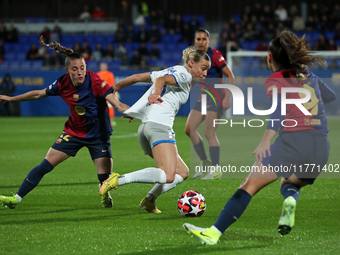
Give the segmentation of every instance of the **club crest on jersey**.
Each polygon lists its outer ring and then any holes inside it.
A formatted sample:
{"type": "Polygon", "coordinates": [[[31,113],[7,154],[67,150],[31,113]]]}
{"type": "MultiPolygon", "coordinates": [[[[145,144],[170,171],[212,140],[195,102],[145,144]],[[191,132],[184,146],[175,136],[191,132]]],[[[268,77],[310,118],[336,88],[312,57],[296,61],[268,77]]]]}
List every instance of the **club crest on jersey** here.
{"type": "Polygon", "coordinates": [[[186,81],[186,77],[184,73],[180,73],[181,79],[184,81],[186,81]]]}
{"type": "Polygon", "coordinates": [[[73,94],[73,99],[76,101],[80,100],[79,99],[79,95],[77,94],[73,94]]]}
{"type": "Polygon", "coordinates": [[[103,82],[101,85],[102,88],[106,86],[105,85],[108,83],[105,81],[104,81],[103,82]]]}

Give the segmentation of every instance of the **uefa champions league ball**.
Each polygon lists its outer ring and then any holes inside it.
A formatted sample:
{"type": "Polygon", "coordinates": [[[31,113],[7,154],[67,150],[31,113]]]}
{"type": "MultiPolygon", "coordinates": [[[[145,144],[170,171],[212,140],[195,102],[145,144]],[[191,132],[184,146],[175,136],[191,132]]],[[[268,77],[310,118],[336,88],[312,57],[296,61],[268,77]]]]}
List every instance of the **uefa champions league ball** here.
{"type": "Polygon", "coordinates": [[[191,190],[184,192],[179,198],[177,204],[178,209],[180,214],[185,217],[197,217],[201,216],[204,212],[206,208],[206,201],[202,194],[198,192],[193,190],[191,190]]]}

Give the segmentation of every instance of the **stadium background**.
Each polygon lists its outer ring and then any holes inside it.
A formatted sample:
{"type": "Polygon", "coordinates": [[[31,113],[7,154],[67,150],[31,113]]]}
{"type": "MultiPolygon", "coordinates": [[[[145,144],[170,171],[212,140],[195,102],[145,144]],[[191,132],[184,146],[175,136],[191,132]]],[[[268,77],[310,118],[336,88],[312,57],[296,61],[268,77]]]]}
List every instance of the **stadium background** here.
{"type": "MultiPolygon", "coordinates": [[[[291,28],[295,16],[299,15],[304,19],[306,26],[309,15],[319,15],[314,29],[308,29],[296,31],[299,35],[306,34],[310,40],[312,48],[319,39],[320,35],[324,35],[328,41],[333,40],[336,45],[336,51],[340,43],[340,9],[336,1],[330,1],[316,2],[320,13],[316,14],[312,6],[314,2],[310,1],[280,1],[270,0],[258,2],[244,0],[235,2],[231,6],[229,1],[220,0],[209,2],[197,0],[194,5],[192,1],[96,1],[37,1],[1,0],[1,22],[9,31],[12,25],[17,31],[17,40],[2,40],[5,53],[0,65],[0,82],[6,73],[10,73],[16,85],[15,94],[20,94],[33,89],[40,89],[47,86],[64,73],[62,66],[45,65],[47,61],[43,58],[32,60],[27,60],[27,54],[32,44],[37,43],[39,48],[38,38],[46,26],[52,33],[55,26],[61,27],[59,38],[62,45],[73,48],[75,43],[81,44],[86,40],[93,52],[99,42],[105,49],[110,43],[117,50],[119,42],[123,42],[127,52],[128,61],[132,58],[143,42],[137,39],[120,40],[118,30],[122,25],[127,35],[128,26],[132,25],[136,35],[140,32],[142,25],[136,23],[140,13],[145,13],[144,20],[146,29],[150,32],[155,23],[160,33],[158,38],[154,43],[152,38],[145,42],[149,52],[153,44],[157,45],[160,51],[160,57],[143,56],[138,64],[123,63],[124,61],[116,56],[112,58],[94,58],[87,60],[87,69],[95,72],[99,71],[99,63],[103,61],[108,62],[109,70],[114,73],[116,82],[133,73],[155,70],[180,63],[181,53],[184,48],[192,43],[193,31],[198,27],[204,27],[211,31],[211,46],[218,49],[226,56],[226,45],[233,40],[230,30],[225,33],[225,24],[233,21],[246,27],[244,23],[244,17],[248,15],[249,23],[257,23],[253,27],[254,32],[262,29],[260,17],[256,22],[252,21],[252,15],[256,15],[256,5],[269,6],[272,15],[280,3],[284,5],[288,13],[288,20],[284,22],[274,20],[277,27],[275,32],[286,27],[291,28]],[[89,19],[85,21],[78,19],[85,4],[89,5],[89,13],[93,12],[96,6],[100,6],[105,12],[105,17],[100,20],[89,19]],[[182,31],[170,28],[168,23],[171,15],[179,16],[181,20],[182,31]],[[324,14],[328,14],[328,22],[324,20],[324,14]],[[292,6],[297,7],[293,15],[292,6]],[[185,31],[185,24],[191,28],[185,31]],[[246,14],[249,8],[251,13],[246,14]],[[196,17],[195,23],[191,24],[196,17]]],[[[244,90],[248,87],[253,87],[255,96],[254,107],[260,109],[265,109],[269,103],[259,78],[266,77],[269,73],[261,58],[247,57],[234,62],[233,69],[237,79],[236,84],[244,90]]],[[[70,114],[68,108],[60,98],[50,97],[38,101],[22,102],[18,105],[12,105],[14,114],[24,116],[62,116],[70,114]]],[[[329,66],[327,70],[317,70],[318,74],[329,81],[333,89],[339,94],[340,57],[328,60],[329,66]]],[[[261,35],[237,40],[237,51],[252,50],[257,50],[263,41],[268,43],[269,38],[267,33],[261,35]]],[[[148,85],[140,84],[121,91],[122,101],[130,105],[146,90],[148,85]]],[[[340,111],[338,104],[334,103],[328,106],[328,114],[338,115],[340,111]]],[[[190,110],[190,99],[187,104],[181,108],[179,115],[187,115],[190,110]]],[[[198,90],[193,89],[191,97],[198,97],[198,90]]],[[[48,51],[52,57],[52,51],[48,51]]]]}

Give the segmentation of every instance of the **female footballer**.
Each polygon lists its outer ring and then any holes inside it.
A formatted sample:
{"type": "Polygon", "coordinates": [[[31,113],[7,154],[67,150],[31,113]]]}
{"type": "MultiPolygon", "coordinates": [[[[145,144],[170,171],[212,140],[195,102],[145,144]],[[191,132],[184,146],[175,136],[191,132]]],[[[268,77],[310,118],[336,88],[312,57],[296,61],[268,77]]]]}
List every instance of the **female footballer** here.
{"type": "MultiPolygon", "coordinates": [[[[0,203],[9,208],[14,209],[19,202],[32,190],[37,186],[45,174],[49,173],[59,164],[71,156],[75,156],[78,151],[84,146],[88,148],[92,159],[97,170],[98,178],[100,184],[109,177],[112,169],[112,155],[110,145],[110,137],[112,130],[110,119],[108,114],[106,101],[109,101],[118,111],[123,112],[130,107],[120,102],[113,93],[113,89],[108,83],[104,81],[95,73],[90,71],[86,71],[86,66],[85,61],[80,54],[62,46],[58,43],[46,44],[52,49],[66,55],[65,64],[65,68],[66,74],[60,77],[45,89],[30,91],[26,93],[12,97],[0,95],[0,102],[16,102],[34,100],[40,99],[49,96],[59,96],[66,102],[69,107],[71,115],[65,124],[64,131],[48,151],[44,160],[37,166],[31,170],[21,185],[16,195],[12,196],[0,196],[0,203]]],[[[103,196],[101,202],[104,207],[112,207],[112,200],[109,194],[103,196]]],[[[40,41],[42,45],[46,45],[41,38],[40,41]]]]}
{"type": "Polygon", "coordinates": [[[178,65],[160,71],[135,74],[121,81],[114,86],[114,90],[117,91],[138,82],[148,82],[153,84],[150,88],[129,110],[125,111],[126,115],[143,120],[138,131],[139,142],[145,154],[153,157],[156,167],[150,167],[137,171],[121,175],[114,173],[101,185],[100,195],[105,195],[108,191],[129,183],[157,183],[140,203],[140,208],[152,213],[161,213],[156,207],[156,199],[163,193],[173,188],[187,178],[189,172],[188,168],[178,153],[176,145],[175,134],[172,128],[175,116],[181,106],[188,100],[190,88],[192,82],[205,77],[210,66],[210,57],[203,50],[196,50],[192,47],[188,47],[183,52],[184,66],[178,65]],[[165,93],[161,97],[162,89],[166,85],[165,93]]]}
{"type": "MultiPolygon", "coordinates": [[[[300,195],[300,188],[313,183],[328,160],[329,152],[328,130],[324,104],[334,101],[336,97],[334,92],[317,76],[307,68],[317,62],[322,62],[321,58],[311,54],[308,50],[308,43],[304,36],[300,38],[290,31],[283,31],[274,39],[269,44],[267,59],[269,69],[274,73],[266,79],[265,88],[270,99],[275,88],[278,94],[278,106],[275,112],[271,115],[271,119],[279,119],[276,124],[268,124],[261,141],[253,153],[257,157],[254,165],[261,171],[255,171],[249,174],[240,187],[228,201],[221,212],[216,222],[209,228],[200,228],[187,223],[183,224],[187,231],[198,238],[201,242],[211,245],[216,244],[221,236],[232,223],[239,219],[247,207],[252,197],[261,189],[281,177],[281,193],[284,199],[282,214],[278,224],[278,232],[282,235],[288,234],[294,226],[296,204],[300,195]],[[281,91],[285,88],[305,88],[311,93],[311,100],[303,105],[311,114],[304,114],[295,104],[287,105],[286,115],[281,115],[281,91]],[[278,136],[273,145],[270,143],[278,131],[278,136]],[[316,169],[307,166],[315,163],[316,169]],[[286,120],[285,126],[281,126],[282,120],[286,120]]],[[[305,96],[298,93],[287,93],[287,99],[299,99],[305,96]]]]}
{"type": "MultiPolygon", "coordinates": [[[[231,107],[230,98],[231,95],[229,90],[214,89],[214,84],[221,84],[223,74],[227,76],[229,85],[234,83],[234,76],[221,53],[215,49],[209,47],[210,41],[210,33],[206,29],[200,28],[195,33],[195,45],[198,49],[202,50],[208,54],[211,60],[211,66],[209,69],[205,80],[201,79],[198,83],[201,89],[202,94],[206,91],[214,97],[207,96],[207,110],[206,115],[202,115],[201,108],[201,97],[197,102],[189,114],[185,128],[185,132],[190,138],[194,148],[201,161],[202,166],[215,166],[220,164],[220,145],[216,133],[218,125],[213,125],[214,119],[219,119],[224,111],[231,107]],[[200,135],[197,130],[199,126],[205,120],[204,133],[209,145],[210,162],[207,158],[202,137],[200,135]],[[218,101],[221,99],[222,104],[218,101]],[[216,91],[218,95],[215,94],[216,91]]],[[[221,173],[217,173],[210,172],[203,179],[220,178],[221,173]]],[[[194,173],[193,178],[202,177],[203,171],[194,173]]]]}

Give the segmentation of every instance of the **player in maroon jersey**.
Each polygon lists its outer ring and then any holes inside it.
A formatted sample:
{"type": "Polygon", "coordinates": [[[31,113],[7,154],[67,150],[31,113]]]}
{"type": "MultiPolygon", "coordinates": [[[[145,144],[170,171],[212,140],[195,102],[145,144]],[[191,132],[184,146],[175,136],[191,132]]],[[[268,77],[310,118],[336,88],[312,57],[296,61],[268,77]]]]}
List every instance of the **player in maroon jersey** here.
{"type": "MultiPolygon", "coordinates": [[[[65,64],[65,70],[67,74],[60,77],[54,82],[46,88],[41,90],[35,90],[16,96],[12,97],[0,95],[0,102],[15,102],[34,100],[40,99],[49,96],[59,96],[66,102],[70,109],[71,114],[64,126],[64,131],[48,151],[44,160],[37,166],[31,170],[21,185],[16,195],[10,197],[4,196],[0,196],[0,203],[12,209],[21,201],[23,197],[36,187],[46,173],[51,171],[59,164],[71,156],[75,156],[78,151],[83,147],[87,147],[96,168],[100,184],[109,177],[112,169],[112,155],[110,143],[110,137],[112,130],[108,113],[106,101],[109,101],[116,109],[122,113],[130,107],[122,103],[114,96],[112,87],[95,73],[90,71],[86,71],[86,66],[85,61],[81,55],[68,48],[63,47],[58,43],[47,45],[57,51],[66,55],[65,64]]],[[[104,207],[112,207],[112,200],[109,194],[103,197],[101,202],[104,207]]],[[[41,39],[41,44],[45,44],[41,39]]]]}
{"type": "MultiPolygon", "coordinates": [[[[275,73],[266,79],[265,88],[269,98],[273,93],[273,89],[277,90],[278,96],[278,108],[271,114],[270,119],[278,119],[277,124],[269,123],[261,141],[253,153],[256,157],[253,170],[243,182],[240,187],[228,201],[221,212],[216,222],[209,228],[199,228],[186,222],[183,226],[203,243],[212,245],[217,243],[220,237],[232,223],[239,219],[247,207],[252,197],[264,187],[281,177],[281,193],[284,199],[282,214],[278,226],[278,232],[282,235],[288,234],[291,230],[295,223],[295,215],[296,203],[300,195],[300,189],[308,184],[312,184],[327,162],[329,155],[328,127],[323,103],[329,103],[336,99],[335,93],[319,78],[309,70],[308,66],[313,66],[313,62],[322,62],[321,58],[310,54],[305,37],[299,38],[293,33],[289,31],[283,31],[276,38],[272,40],[269,46],[267,58],[268,68],[275,73]],[[305,88],[311,93],[311,99],[304,104],[306,114],[294,104],[287,106],[286,116],[281,114],[281,93],[284,88],[305,88]],[[271,142],[278,131],[279,135],[272,146],[271,142]],[[285,125],[281,124],[284,119],[293,123],[285,125]]],[[[286,96],[292,99],[300,99],[306,96],[294,92],[286,96]]]]}
{"type": "MultiPolygon", "coordinates": [[[[218,125],[213,126],[213,120],[221,117],[222,113],[230,107],[230,90],[214,89],[214,84],[219,84],[223,83],[222,78],[223,74],[227,76],[229,85],[234,83],[234,76],[221,53],[217,50],[209,47],[210,39],[210,33],[206,29],[200,28],[195,33],[195,46],[199,49],[205,51],[209,56],[211,60],[211,66],[208,71],[207,77],[199,81],[199,85],[202,92],[204,94],[208,93],[207,100],[207,110],[206,115],[202,115],[201,108],[201,100],[200,98],[191,111],[186,123],[185,132],[190,138],[196,152],[200,159],[203,166],[214,166],[219,165],[220,155],[220,145],[216,133],[218,125]],[[210,162],[207,158],[202,137],[200,135],[197,130],[198,126],[205,120],[204,133],[209,145],[210,162]]],[[[210,172],[203,179],[219,178],[221,173],[214,173],[210,172]]],[[[196,172],[193,178],[202,177],[203,171],[199,172],[196,172]]]]}

